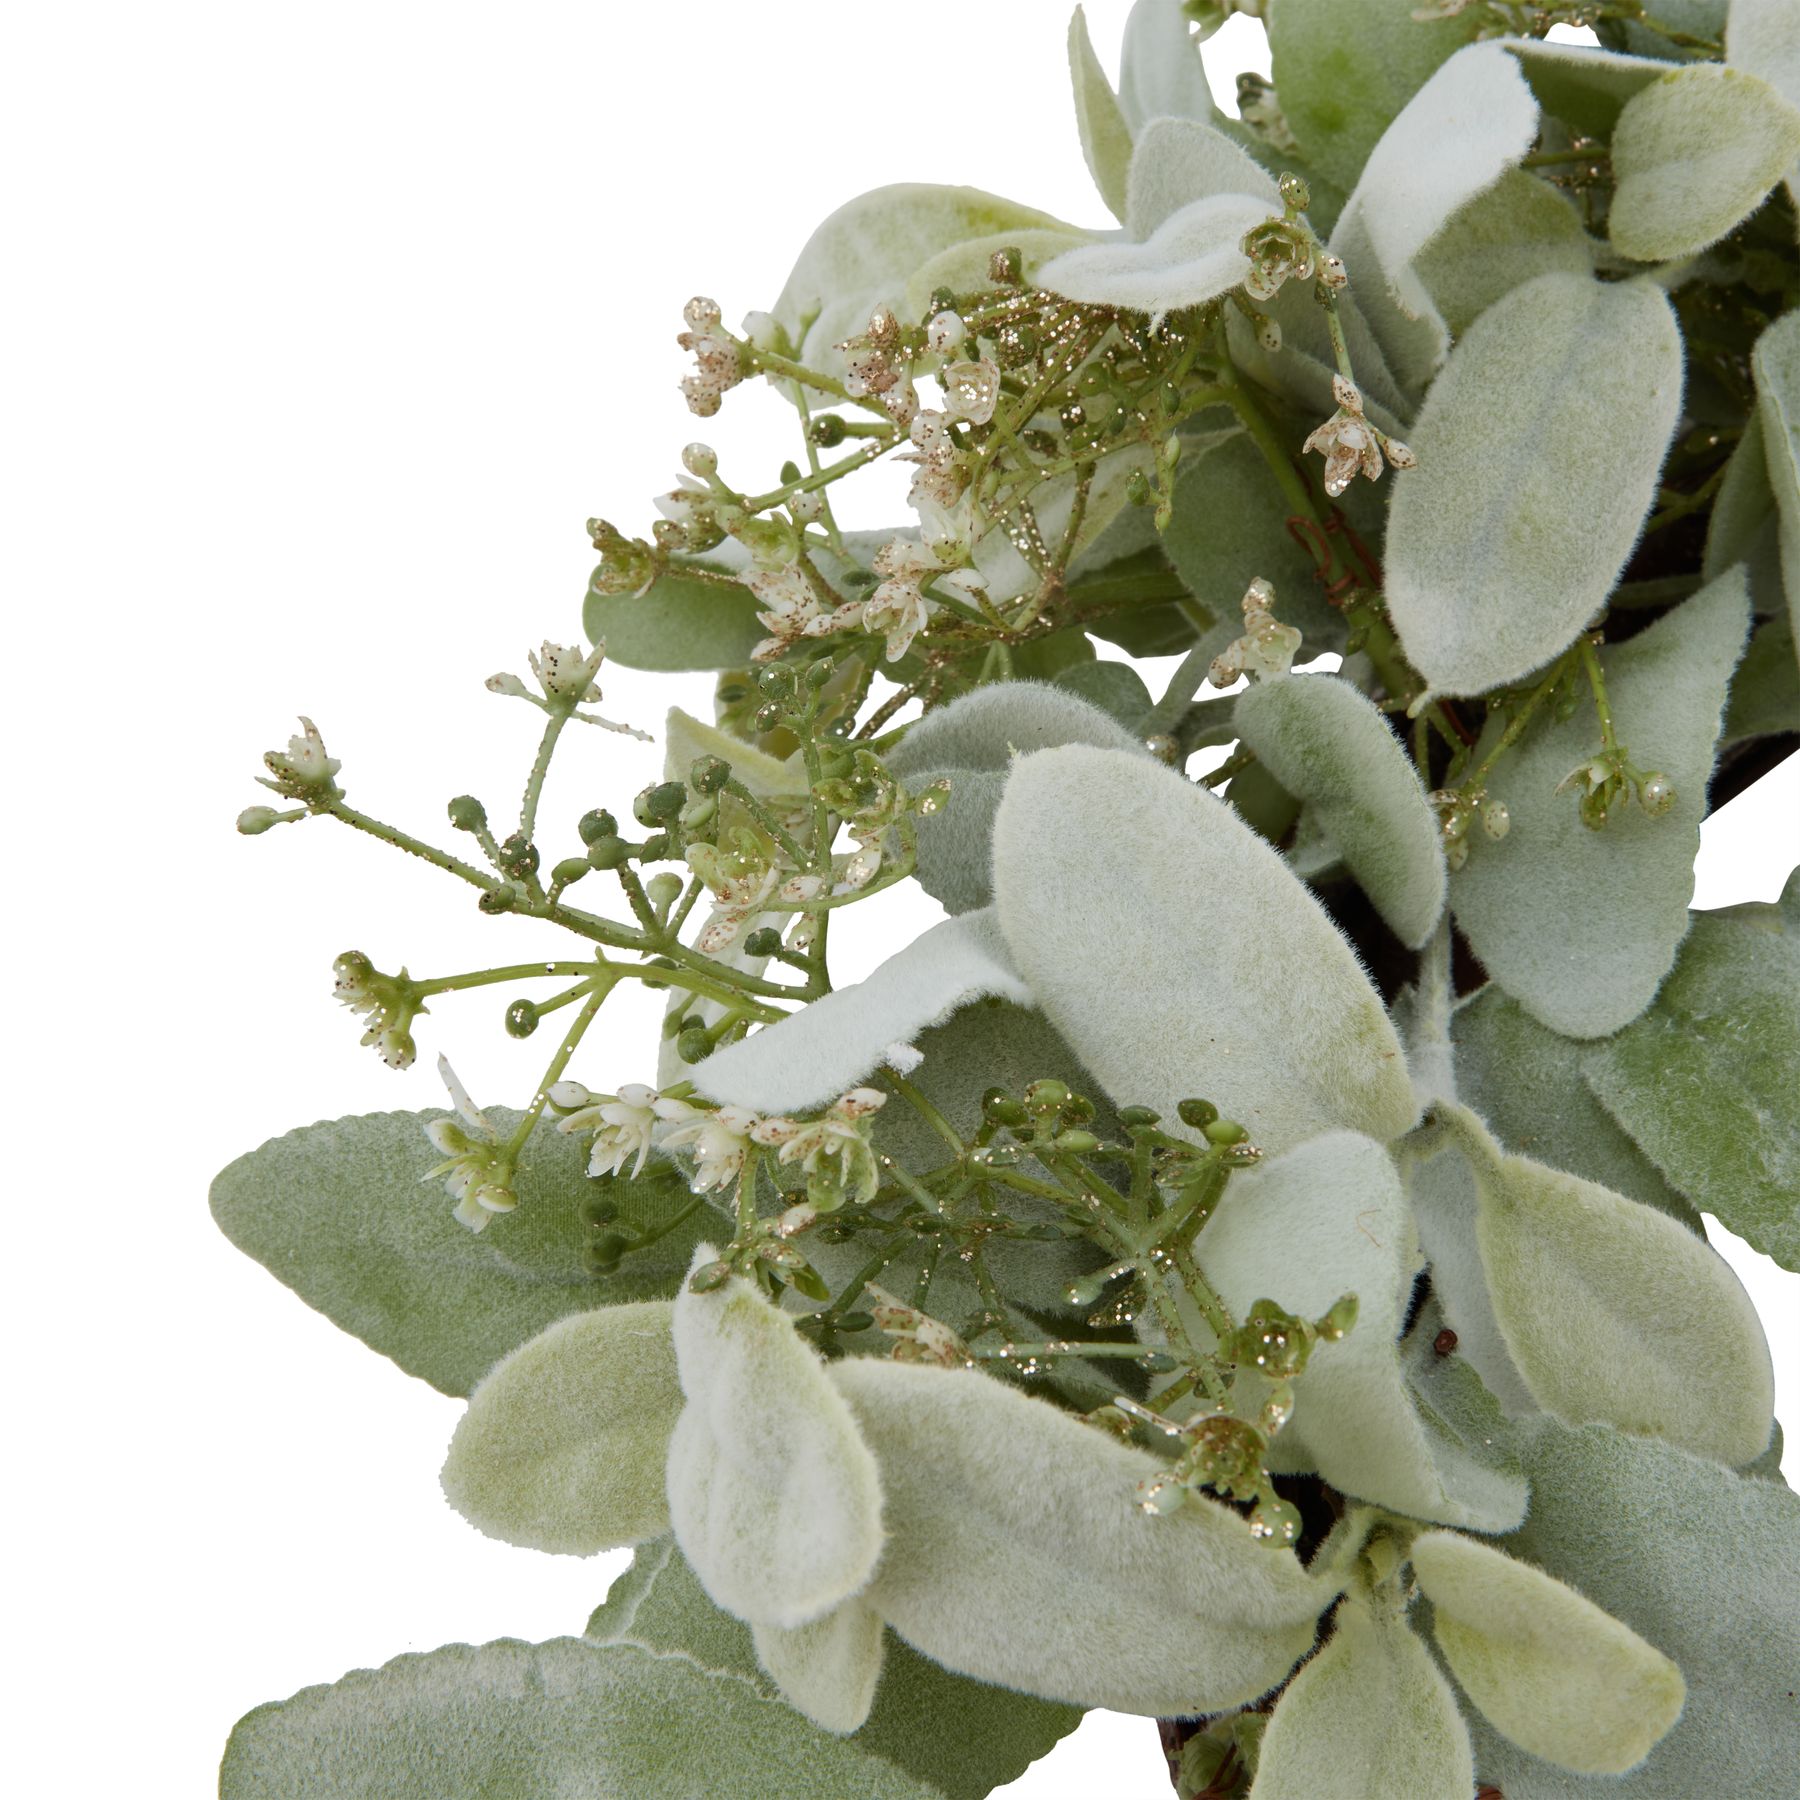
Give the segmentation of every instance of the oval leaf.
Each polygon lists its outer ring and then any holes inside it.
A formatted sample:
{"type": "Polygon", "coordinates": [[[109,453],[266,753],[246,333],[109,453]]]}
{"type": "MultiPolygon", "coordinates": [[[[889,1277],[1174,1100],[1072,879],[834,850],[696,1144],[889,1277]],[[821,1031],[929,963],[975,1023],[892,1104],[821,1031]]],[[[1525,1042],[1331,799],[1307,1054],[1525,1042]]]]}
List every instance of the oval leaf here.
{"type": "Polygon", "coordinates": [[[826,1731],[841,1735],[856,1731],[870,1716],[883,1665],[884,1637],[881,1620],[862,1600],[852,1599],[810,1624],[792,1628],[758,1624],[751,1626],[757,1660],[789,1703],[826,1731]]]}
{"type": "Polygon", "coordinates": [[[1117,1103],[1151,1105],[1172,1119],[1181,1098],[1208,1097],[1272,1154],[1339,1126],[1385,1141],[1409,1128],[1415,1109],[1398,1038],[1352,952],[1314,899],[1271,849],[1222,802],[1144,756],[1072,746],[1023,759],[1008,784],[995,825],[995,882],[999,919],[1016,964],[1044,1011],[1117,1103]]]}
{"type": "Polygon", "coordinates": [[[1752,354],[1767,472],[1777,507],[1780,562],[1789,618],[1800,640],[1800,311],[1789,312],[1764,332],[1752,354]]]}
{"type": "Polygon", "coordinates": [[[1067,46],[1077,122],[1084,157],[1101,197],[1121,222],[1125,216],[1125,181],[1131,155],[1131,136],[1115,95],[1094,50],[1083,9],[1078,4],[1070,20],[1067,46]]]}
{"type": "Polygon", "coordinates": [[[1409,657],[1438,693],[1472,695],[1519,680],[1561,652],[1603,605],[1637,539],[1681,407],[1682,338],[1662,291],[1642,281],[1610,284],[1552,270],[1512,290],[1473,324],[1434,383],[1409,437],[1420,466],[1397,480],[1386,543],[1387,598],[1409,657]]]}
{"type": "Polygon", "coordinates": [[[758,604],[748,589],[730,571],[698,563],[672,565],[641,593],[607,594],[590,586],[584,605],[583,624],[592,643],[604,643],[608,659],[625,667],[655,671],[717,670],[743,667],[766,632],[756,616],[758,604]]]}

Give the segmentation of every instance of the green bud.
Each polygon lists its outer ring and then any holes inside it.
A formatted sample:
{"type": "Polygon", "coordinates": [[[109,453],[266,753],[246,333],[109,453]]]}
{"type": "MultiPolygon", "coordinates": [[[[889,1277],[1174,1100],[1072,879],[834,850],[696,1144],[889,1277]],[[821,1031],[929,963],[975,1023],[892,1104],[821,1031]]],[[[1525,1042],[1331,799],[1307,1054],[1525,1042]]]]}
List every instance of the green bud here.
{"type": "Polygon", "coordinates": [[[1093,1121],[1096,1116],[1096,1109],[1092,1101],[1082,1094],[1073,1094],[1063,1108],[1063,1121],[1066,1125],[1075,1126],[1084,1125],[1093,1121]]]}
{"type": "Polygon", "coordinates": [[[1133,471],[1128,480],[1126,494],[1127,500],[1131,505],[1141,507],[1151,504],[1152,490],[1147,476],[1143,470],[1139,469],[1133,471]]]}
{"type": "Polygon", "coordinates": [[[994,252],[990,259],[988,272],[990,281],[996,285],[1015,286],[1021,282],[1023,273],[1021,251],[1015,247],[1006,247],[994,252]]]}
{"type": "Polygon", "coordinates": [[[860,1311],[844,1313],[837,1322],[839,1330],[848,1333],[865,1331],[873,1328],[874,1319],[872,1314],[860,1311]]]}
{"type": "Polygon", "coordinates": [[[842,443],[846,434],[846,422],[840,415],[824,413],[812,418],[809,427],[809,436],[814,445],[821,448],[830,448],[842,443]]]}
{"type": "Polygon", "coordinates": [[[829,682],[835,670],[835,662],[829,658],[823,658],[808,665],[805,674],[806,685],[815,691],[823,689],[829,682]]]}
{"type": "Polygon", "coordinates": [[[984,1117],[992,1123],[1011,1126],[1024,1123],[1027,1117],[1026,1109],[1019,1101],[998,1087],[991,1087],[983,1094],[981,1104],[984,1117]]]}
{"type": "Polygon", "coordinates": [[[695,759],[689,772],[689,782],[696,793],[709,796],[715,795],[722,790],[731,777],[731,765],[720,757],[710,755],[695,759]]]}
{"type": "Polygon", "coordinates": [[[1194,1129],[1204,1130],[1218,1119],[1218,1109],[1211,1103],[1203,1099],[1191,1098],[1179,1102],[1177,1113],[1182,1123],[1194,1129]]]}
{"type": "Polygon", "coordinates": [[[677,1053],[683,1062],[690,1065],[700,1063],[712,1054],[713,1046],[711,1037],[705,1026],[686,1026],[677,1039],[677,1053]]]}
{"type": "Polygon", "coordinates": [[[1653,816],[1660,816],[1667,813],[1675,804],[1676,795],[1674,787],[1665,774],[1653,771],[1643,776],[1638,789],[1639,801],[1645,812],[1653,816]]]}
{"type": "Polygon", "coordinates": [[[1237,1122],[1216,1117],[1202,1127],[1204,1135],[1210,1143],[1220,1147],[1227,1147],[1243,1143],[1248,1137],[1247,1129],[1237,1122]]]}
{"type": "Polygon", "coordinates": [[[1047,1078],[1031,1082],[1024,1091],[1024,1102],[1029,1111],[1042,1113],[1059,1112],[1069,1103],[1071,1091],[1066,1084],[1058,1080],[1047,1078]]]}
{"type": "Polygon", "coordinates": [[[1352,1293],[1340,1297],[1323,1317],[1316,1322],[1316,1328],[1321,1338],[1331,1342],[1339,1341],[1353,1328],[1359,1315],[1359,1297],[1352,1293]]]}
{"type": "Polygon", "coordinates": [[[766,958],[775,955],[781,947],[781,934],[771,927],[759,927],[748,935],[744,942],[744,950],[749,956],[766,958]]]}
{"type": "Polygon", "coordinates": [[[669,871],[665,871],[650,878],[646,885],[646,894],[659,918],[666,918],[685,885],[681,876],[669,871]]]}
{"type": "Polygon", "coordinates": [[[650,834],[637,849],[639,862],[646,863],[666,859],[671,853],[671,840],[667,831],[650,834]]]}
{"type": "Polygon", "coordinates": [[[510,1036],[521,1039],[530,1037],[539,1026],[539,1012],[537,1007],[530,999],[522,998],[509,1004],[505,1013],[505,1028],[510,1036]]]}
{"type": "Polygon", "coordinates": [[[1299,176],[1290,172],[1285,172],[1279,177],[1278,188],[1285,206],[1293,212],[1304,212],[1310,207],[1310,193],[1307,183],[1299,176]]]}
{"type": "Polygon", "coordinates": [[[1120,1109],[1118,1116],[1122,1126],[1128,1129],[1142,1129],[1152,1127],[1159,1123],[1161,1115],[1152,1109],[1144,1106],[1129,1106],[1120,1109]]]}
{"type": "Polygon", "coordinates": [[[593,1227],[602,1227],[610,1225],[617,1219],[619,1210],[616,1202],[608,1198],[596,1196],[583,1201],[581,1210],[582,1218],[593,1227]]]}
{"type": "MultiPolygon", "coordinates": [[[[655,957],[646,962],[646,967],[673,971],[678,966],[668,957],[655,957]]],[[[648,991],[663,991],[669,986],[666,982],[645,978],[641,984],[648,991]]]]}
{"type": "Polygon", "coordinates": [[[1060,1132],[1053,1141],[1054,1148],[1075,1154],[1087,1154],[1097,1149],[1102,1141],[1093,1132],[1076,1129],[1060,1132]]]}
{"type": "Polygon", "coordinates": [[[718,463],[717,454],[711,446],[698,442],[687,444],[682,453],[682,461],[687,472],[703,480],[709,479],[717,473],[718,463]]]}
{"type": "Polygon", "coordinates": [[[552,870],[552,883],[557,889],[565,888],[583,878],[590,870],[591,864],[584,858],[567,858],[558,862],[552,870]]]}
{"type": "Polygon", "coordinates": [[[1251,1533],[1258,1541],[1278,1549],[1291,1548],[1300,1538],[1303,1522],[1300,1513],[1293,1505],[1271,1494],[1259,1500],[1253,1509],[1250,1518],[1251,1533]]]}
{"type": "Polygon", "coordinates": [[[778,702],[767,702],[757,708],[753,716],[753,721],[759,731],[772,731],[781,725],[784,716],[782,705],[778,702]]]}
{"type": "Polygon", "coordinates": [[[620,1257],[603,1252],[599,1244],[586,1246],[582,1253],[582,1260],[585,1271],[592,1277],[605,1277],[616,1273],[620,1262],[620,1257]]]}
{"type": "Polygon", "coordinates": [[[730,1278],[732,1272],[729,1263],[719,1260],[708,1264],[695,1272],[689,1282],[690,1291],[697,1293],[711,1292],[723,1287],[730,1278]]]}
{"type": "Polygon", "coordinates": [[[595,869],[605,871],[616,869],[625,863],[630,857],[631,847],[626,841],[614,835],[598,837],[589,844],[586,861],[595,869]]]}
{"type": "Polygon", "coordinates": [[[500,844],[501,857],[509,873],[528,876],[536,873],[540,862],[540,854],[536,846],[515,832],[500,844]]]}
{"type": "Polygon", "coordinates": [[[268,806],[252,806],[241,812],[236,819],[236,830],[243,835],[260,835],[281,821],[281,815],[268,806]]]}
{"type": "Polygon", "coordinates": [[[633,804],[633,813],[638,822],[647,827],[669,823],[678,816],[687,800],[687,791],[683,783],[676,781],[669,781],[645,787],[636,797],[633,804]]]}
{"type": "Polygon", "coordinates": [[[487,816],[481,803],[470,794],[454,797],[448,804],[449,823],[456,829],[473,832],[484,828],[487,823],[487,816]]]}
{"type": "Polygon", "coordinates": [[[760,692],[770,699],[790,698],[795,694],[797,687],[797,675],[791,667],[781,664],[771,664],[761,668],[756,672],[755,681],[760,692]]]}
{"type": "Polygon", "coordinates": [[[584,814],[578,824],[578,831],[584,845],[591,845],[603,838],[615,836],[617,832],[617,823],[613,815],[607,809],[596,809],[584,814]]]}
{"type": "Polygon", "coordinates": [[[514,909],[519,898],[518,891],[509,884],[502,884],[483,893],[478,902],[479,909],[490,914],[503,914],[514,909]]]}

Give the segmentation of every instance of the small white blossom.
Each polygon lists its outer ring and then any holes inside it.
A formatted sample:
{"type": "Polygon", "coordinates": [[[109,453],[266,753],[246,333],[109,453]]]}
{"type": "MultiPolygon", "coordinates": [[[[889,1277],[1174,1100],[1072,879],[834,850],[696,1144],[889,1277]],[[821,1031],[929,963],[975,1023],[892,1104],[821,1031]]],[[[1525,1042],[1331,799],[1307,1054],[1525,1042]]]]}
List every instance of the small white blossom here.
{"type": "Polygon", "coordinates": [[[941,356],[950,354],[961,347],[967,336],[967,328],[961,317],[953,310],[946,309],[935,314],[926,326],[927,344],[933,354],[941,356]]]}
{"type": "Polygon", "coordinates": [[[290,797],[303,799],[328,793],[334,786],[333,780],[342,763],[328,754],[318,729],[310,718],[300,716],[302,734],[290,737],[286,752],[271,750],[265,754],[264,761],[272,779],[258,778],[262,784],[290,797]]]}
{"type": "Polygon", "coordinates": [[[1359,471],[1370,481],[1378,480],[1384,468],[1383,448],[1395,467],[1402,470],[1416,467],[1416,457],[1404,443],[1386,437],[1365,418],[1363,399],[1358,389],[1341,375],[1333,376],[1332,388],[1339,409],[1309,435],[1303,446],[1303,452],[1318,452],[1325,456],[1324,488],[1333,499],[1344,492],[1359,471]]]}
{"type": "Polygon", "coordinates": [[[940,378],[945,397],[945,408],[949,417],[962,419],[978,426],[991,422],[996,410],[1001,390],[1001,371],[991,358],[984,356],[976,360],[951,363],[942,370],[940,378]]]}
{"type": "Polygon", "coordinates": [[[721,327],[721,312],[715,301],[697,296],[687,303],[683,315],[688,328],[677,337],[679,346],[695,355],[696,372],[682,380],[680,386],[691,412],[707,418],[719,412],[723,394],[744,379],[737,345],[721,327]]]}
{"type": "Polygon", "coordinates": [[[508,697],[522,698],[546,711],[564,713],[573,719],[648,742],[651,735],[627,724],[578,710],[582,704],[600,701],[602,695],[595,679],[605,655],[604,640],[586,652],[578,646],[559,645],[545,640],[538,651],[528,653],[528,663],[542,691],[542,698],[532,693],[517,675],[502,672],[488,678],[484,685],[491,692],[508,697]]]}
{"type": "Polygon", "coordinates": [[[973,570],[949,570],[929,547],[915,540],[895,537],[877,553],[873,568],[882,579],[862,607],[862,622],[866,629],[886,635],[885,659],[895,661],[904,655],[931,616],[934,603],[922,592],[925,581],[934,579],[942,590],[971,603],[986,583],[973,570]]]}
{"type": "Polygon", "coordinates": [[[652,1107],[659,1121],[675,1128],[658,1133],[658,1146],[667,1151],[690,1150],[695,1161],[689,1187],[696,1193],[725,1189],[736,1182],[749,1152],[752,1128],[758,1123],[756,1115],[741,1107],[729,1105],[712,1110],[695,1107],[684,1101],[658,1098],[652,1107]]]}
{"type": "Polygon", "coordinates": [[[388,1066],[402,1071],[414,1062],[415,1046],[409,1027],[417,1012],[426,1010],[419,1006],[404,968],[394,977],[378,971],[367,956],[353,950],[338,957],[333,963],[335,997],[357,1015],[366,1017],[369,1023],[360,1040],[362,1046],[373,1047],[388,1066]]]}
{"type": "Polygon", "coordinates": [[[481,1232],[495,1215],[513,1210],[518,1200],[510,1185],[510,1170],[502,1169],[500,1145],[491,1122],[476,1107],[445,1057],[439,1056],[438,1068],[459,1118],[428,1121],[424,1128],[428,1140],[446,1159],[427,1172],[423,1180],[442,1179],[447,1193],[456,1202],[455,1219],[471,1231],[481,1232]]]}
{"type": "Polygon", "coordinates": [[[915,452],[898,460],[910,460],[919,465],[908,494],[909,503],[917,510],[928,502],[946,510],[954,508],[963,494],[967,482],[959,453],[949,430],[947,413],[932,409],[921,409],[914,417],[908,430],[915,452]]]}
{"type": "Polygon", "coordinates": [[[781,1165],[799,1164],[807,1177],[809,1199],[821,1210],[832,1210],[846,1200],[862,1204],[873,1198],[879,1186],[879,1168],[869,1133],[869,1119],[887,1100],[879,1090],[861,1087],[846,1092],[819,1120],[797,1121],[781,1117],[758,1119],[748,1132],[752,1142],[776,1148],[781,1165]]]}
{"type": "Polygon", "coordinates": [[[642,1084],[626,1084],[614,1095],[587,1095],[587,1102],[560,1120],[557,1129],[564,1133],[593,1132],[588,1169],[589,1176],[599,1177],[618,1173],[630,1161],[632,1178],[640,1174],[651,1149],[657,1091],[642,1084]]]}
{"type": "Polygon", "coordinates": [[[1208,678],[1215,687],[1228,688],[1240,675],[1279,676],[1288,674],[1303,639],[1299,629],[1282,623],[1274,617],[1275,591],[1270,583],[1259,577],[1252,580],[1242,600],[1245,631],[1211,665],[1208,678]]]}

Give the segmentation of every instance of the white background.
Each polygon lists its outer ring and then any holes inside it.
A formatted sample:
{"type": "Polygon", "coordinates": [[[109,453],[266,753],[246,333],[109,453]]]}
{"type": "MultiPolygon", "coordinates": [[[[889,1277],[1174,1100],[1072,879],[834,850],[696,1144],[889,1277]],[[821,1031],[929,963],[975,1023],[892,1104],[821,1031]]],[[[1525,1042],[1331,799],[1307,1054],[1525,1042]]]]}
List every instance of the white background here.
{"type": "MultiPolygon", "coordinates": [[[[709,292],[733,319],[770,302],[812,223],[862,189],[900,179],[970,182],[1099,225],[1066,99],[1060,10],[996,0],[898,10],[837,0],[690,0],[684,5],[45,5],[12,11],[0,60],[6,187],[5,595],[16,631],[5,723],[12,803],[11,1462],[7,1613],[20,1715],[6,1758],[21,1794],[202,1795],[231,1720],[261,1700],[438,1642],[577,1632],[622,1559],[551,1559],[489,1543],[448,1512],[434,1474],[458,1408],[317,1317],[212,1231],[203,1194],[218,1165],[302,1120],[439,1101],[430,1063],[447,1047],[480,1099],[522,1099],[541,1057],[498,1030],[503,993],[444,1005],[420,1028],[421,1066],[403,1078],[381,1068],[329,997],[329,960],[347,946],[426,972],[518,959],[545,939],[523,922],[482,920],[455,884],[322,822],[246,842],[231,832],[260,759],[304,710],[318,719],[358,806],[438,835],[447,796],[474,787],[500,810],[523,778],[536,716],[480,687],[542,637],[573,638],[591,556],[582,521],[599,511],[640,532],[694,430],[676,392],[680,304],[709,292]]],[[[1706,827],[1699,904],[1773,897],[1795,852],[1793,767],[1706,827]]],[[[1007,1792],[1018,1797],[1166,1792],[1152,1726],[1100,1715],[1007,1792]]],[[[657,771],[657,751],[586,733],[545,804],[551,834],[599,799],[619,804],[657,771]]],[[[748,389],[703,431],[745,479],[791,452],[774,399],[748,389]]],[[[1772,1323],[1788,1412],[1800,1386],[1791,1277],[1725,1243],[1772,1323]]],[[[705,711],[707,681],[612,673],[606,710],[653,726],[672,699],[705,711]]],[[[596,1086],[648,1072],[651,1040],[624,1008],[577,1069],[596,1086]]],[[[898,898],[860,910],[861,940],[917,930],[924,904],[898,898]]],[[[1127,0],[1094,0],[1094,39],[1110,62],[1127,0]]],[[[1220,84],[1258,46],[1235,25],[1220,84]]],[[[892,489],[852,522],[890,523],[892,489]]]]}

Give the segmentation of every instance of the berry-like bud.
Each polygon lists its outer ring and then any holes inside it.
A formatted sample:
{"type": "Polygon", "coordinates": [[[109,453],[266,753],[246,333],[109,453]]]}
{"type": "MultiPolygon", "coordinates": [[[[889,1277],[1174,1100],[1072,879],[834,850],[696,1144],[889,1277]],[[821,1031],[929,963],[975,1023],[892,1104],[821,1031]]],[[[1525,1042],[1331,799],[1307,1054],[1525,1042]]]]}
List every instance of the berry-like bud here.
{"type": "Polygon", "coordinates": [[[1220,1147],[1228,1147],[1244,1142],[1248,1136],[1246,1128],[1238,1122],[1216,1117],[1202,1128],[1208,1142],[1220,1147]]]}
{"type": "Polygon", "coordinates": [[[683,449],[681,460],[686,471],[699,479],[709,479],[716,474],[718,465],[717,454],[711,446],[701,442],[692,442],[683,449]]]}
{"type": "Polygon", "coordinates": [[[251,806],[237,815],[236,830],[242,835],[260,835],[281,821],[281,815],[268,806],[251,806]]]}
{"type": "Polygon", "coordinates": [[[846,435],[846,422],[841,416],[831,413],[823,413],[812,419],[808,429],[808,435],[815,446],[821,448],[832,448],[842,443],[846,435]]]}
{"type": "Polygon", "coordinates": [[[1675,788],[1666,775],[1659,772],[1652,772],[1644,776],[1639,788],[1639,800],[1644,810],[1652,816],[1660,816],[1668,812],[1675,803],[1676,795],[1675,788]]]}
{"type": "Polygon", "coordinates": [[[510,1036],[521,1039],[530,1037],[538,1028],[539,1014],[537,1006],[529,999],[521,998],[508,1005],[505,1015],[505,1028],[510,1036]]]}
{"type": "Polygon", "coordinates": [[[1071,1100],[1071,1091],[1066,1084],[1058,1080],[1046,1078],[1031,1082],[1024,1091],[1024,1102],[1029,1111],[1045,1113],[1060,1112],[1071,1100]]]}
{"type": "Polygon", "coordinates": [[[584,1220],[594,1227],[603,1227],[611,1224],[618,1218],[619,1208],[612,1199],[597,1196],[585,1200],[581,1209],[584,1220]]]}
{"type": "Polygon", "coordinates": [[[1152,1109],[1144,1106],[1128,1106],[1120,1109],[1118,1115],[1121,1125],[1128,1129],[1136,1129],[1152,1127],[1159,1123],[1161,1115],[1152,1109]]]}
{"type": "Polygon", "coordinates": [[[714,795],[721,791],[731,777],[731,765],[720,757],[709,755],[695,760],[689,772],[689,782],[694,791],[703,795],[714,795]]]}
{"type": "Polygon", "coordinates": [[[558,889],[564,888],[578,881],[588,873],[591,866],[585,858],[568,858],[557,862],[552,871],[552,883],[558,889]]]}
{"type": "Polygon", "coordinates": [[[608,835],[596,839],[590,843],[587,852],[587,862],[596,870],[607,871],[614,870],[624,864],[630,857],[631,847],[626,841],[615,835],[608,835]]]}
{"type": "Polygon", "coordinates": [[[1026,1108],[1015,1098],[999,1087],[989,1088],[983,1095],[981,1103],[984,1117],[991,1122],[1004,1125],[1021,1125],[1027,1117],[1026,1108]]]}
{"type": "Polygon", "coordinates": [[[1281,198],[1286,206],[1295,212],[1304,212],[1310,205],[1310,193],[1307,183],[1299,176],[1290,172],[1285,172],[1280,176],[1278,185],[1281,198]]]}
{"type": "Polygon", "coordinates": [[[749,934],[744,941],[744,950],[749,956],[766,958],[775,954],[781,947],[781,934],[771,927],[760,927],[749,934]]]}
{"type": "Polygon", "coordinates": [[[517,890],[509,884],[502,884],[484,893],[479,897],[478,906],[482,911],[492,914],[501,914],[513,910],[519,898],[517,890]]]}
{"type": "Polygon", "coordinates": [[[487,823],[487,816],[481,803],[471,795],[463,795],[453,798],[448,804],[448,819],[453,828],[473,832],[483,829],[487,823]]]}
{"type": "Polygon", "coordinates": [[[710,1035],[704,1026],[686,1026],[678,1037],[676,1046],[678,1055],[683,1062],[692,1065],[703,1061],[712,1053],[713,1047],[710,1035]]]}
{"type": "Polygon", "coordinates": [[[1177,1109],[1178,1116],[1182,1123],[1194,1129],[1203,1130],[1219,1118],[1218,1109],[1211,1103],[1203,1099],[1191,1098],[1180,1102],[1177,1109]]]}
{"type": "Polygon", "coordinates": [[[1504,838],[1510,829],[1510,811],[1503,802],[1490,800],[1481,806],[1481,816],[1483,828],[1488,837],[1497,841],[1504,838]]]}
{"type": "Polygon", "coordinates": [[[665,825],[677,818],[686,802],[687,794],[684,784],[677,781],[669,781],[645,787],[636,797],[633,804],[634,817],[645,826],[665,825]]]}
{"type": "Polygon", "coordinates": [[[617,832],[617,824],[613,815],[605,809],[596,809],[584,814],[578,824],[578,832],[584,844],[590,846],[600,839],[614,836],[617,832]]]}

